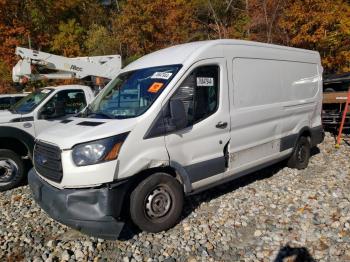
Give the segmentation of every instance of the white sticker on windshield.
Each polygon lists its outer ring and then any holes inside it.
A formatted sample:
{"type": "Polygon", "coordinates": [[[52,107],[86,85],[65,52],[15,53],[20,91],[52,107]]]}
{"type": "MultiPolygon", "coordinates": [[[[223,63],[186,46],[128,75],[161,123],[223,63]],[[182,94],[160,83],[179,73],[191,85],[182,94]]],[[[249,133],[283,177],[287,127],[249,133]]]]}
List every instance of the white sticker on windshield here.
{"type": "Polygon", "coordinates": [[[42,89],[41,92],[45,94],[49,93],[51,90],[46,89],[42,89]]]}
{"type": "Polygon", "coordinates": [[[153,79],[163,79],[168,80],[172,75],[172,73],[164,72],[156,72],[150,77],[153,79]]]}
{"type": "Polygon", "coordinates": [[[197,86],[214,86],[214,78],[201,77],[197,77],[197,86]]]}

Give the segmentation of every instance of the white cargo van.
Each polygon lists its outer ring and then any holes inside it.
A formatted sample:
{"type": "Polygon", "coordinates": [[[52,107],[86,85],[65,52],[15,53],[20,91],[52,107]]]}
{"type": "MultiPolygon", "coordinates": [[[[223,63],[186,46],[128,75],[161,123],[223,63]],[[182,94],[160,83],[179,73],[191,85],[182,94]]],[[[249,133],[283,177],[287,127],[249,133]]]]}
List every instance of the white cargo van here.
{"type": "Polygon", "coordinates": [[[125,222],[131,221],[144,231],[157,232],[173,227],[180,218],[183,205],[183,197],[228,181],[285,159],[290,167],[301,169],[308,167],[310,148],[323,141],[323,130],[321,125],[322,69],[319,53],[312,51],[238,40],[215,40],[178,45],[146,55],[123,69],[92,103],[81,117],[73,117],[52,129],[45,130],[38,136],[34,151],[34,167],[29,174],[29,183],[35,199],[48,214],[58,221],[91,235],[107,238],[117,237],[125,222]]]}

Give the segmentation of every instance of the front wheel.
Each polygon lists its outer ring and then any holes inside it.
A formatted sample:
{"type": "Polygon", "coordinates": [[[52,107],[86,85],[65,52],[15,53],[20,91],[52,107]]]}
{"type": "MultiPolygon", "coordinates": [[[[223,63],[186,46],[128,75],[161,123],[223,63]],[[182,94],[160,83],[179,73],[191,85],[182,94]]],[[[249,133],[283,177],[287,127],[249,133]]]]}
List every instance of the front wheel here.
{"type": "Polygon", "coordinates": [[[299,138],[292,154],[288,161],[288,167],[293,168],[300,169],[298,170],[305,169],[308,165],[311,151],[311,147],[309,138],[303,136],[299,138]]]}
{"type": "Polygon", "coordinates": [[[181,184],[176,179],[170,175],[165,173],[155,173],[141,182],[132,192],[130,199],[130,213],[133,223],[142,230],[149,232],[156,233],[173,227],[178,221],[181,215],[183,207],[183,192],[181,184]]]}
{"type": "Polygon", "coordinates": [[[10,150],[4,149],[0,149],[0,192],[8,190],[13,188],[19,185],[23,180],[25,175],[24,168],[24,164],[20,156],[16,154],[16,153],[10,150]]]}

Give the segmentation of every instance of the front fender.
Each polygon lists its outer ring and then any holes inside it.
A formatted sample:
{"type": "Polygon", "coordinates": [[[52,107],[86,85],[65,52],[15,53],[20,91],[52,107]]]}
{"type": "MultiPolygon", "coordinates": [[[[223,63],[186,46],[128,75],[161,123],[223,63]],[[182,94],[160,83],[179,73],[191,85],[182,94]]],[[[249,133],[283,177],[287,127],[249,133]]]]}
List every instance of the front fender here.
{"type": "Polygon", "coordinates": [[[0,138],[11,138],[15,139],[19,141],[27,148],[29,157],[32,161],[33,152],[35,141],[35,137],[34,137],[28,133],[20,129],[13,127],[1,126],[0,129],[0,138]]]}

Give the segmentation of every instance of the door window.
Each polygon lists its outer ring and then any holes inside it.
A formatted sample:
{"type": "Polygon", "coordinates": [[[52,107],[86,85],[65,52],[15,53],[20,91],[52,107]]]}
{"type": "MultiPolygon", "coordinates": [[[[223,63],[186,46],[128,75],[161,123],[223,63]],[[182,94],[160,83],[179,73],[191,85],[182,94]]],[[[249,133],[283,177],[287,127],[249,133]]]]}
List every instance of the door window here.
{"type": "Polygon", "coordinates": [[[53,96],[50,100],[43,108],[41,112],[47,117],[60,117],[66,115],[75,114],[82,110],[86,105],[85,93],[81,90],[65,90],[59,92],[53,96]]]}
{"type": "Polygon", "coordinates": [[[182,83],[174,95],[172,99],[179,99],[183,101],[187,113],[188,125],[186,126],[190,126],[206,118],[211,115],[217,110],[219,102],[218,100],[219,94],[219,66],[215,65],[211,65],[209,66],[203,66],[199,67],[192,71],[182,83]]]}

